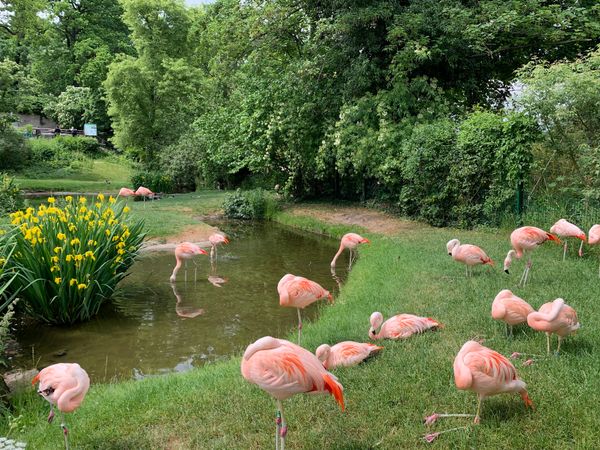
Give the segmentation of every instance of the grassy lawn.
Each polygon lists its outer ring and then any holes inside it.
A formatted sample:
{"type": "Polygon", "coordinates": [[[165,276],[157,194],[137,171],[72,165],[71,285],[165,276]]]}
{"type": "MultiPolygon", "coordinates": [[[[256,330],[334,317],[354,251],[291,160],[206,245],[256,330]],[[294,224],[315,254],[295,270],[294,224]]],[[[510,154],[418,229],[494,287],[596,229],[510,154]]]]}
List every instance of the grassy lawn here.
{"type": "Polygon", "coordinates": [[[199,220],[198,216],[217,213],[221,211],[221,206],[227,194],[225,191],[206,190],[192,193],[168,196],[156,201],[129,201],[133,216],[144,219],[148,233],[148,238],[160,239],[167,236],[176,235],[192,226],[201,227],[209,227],[199,220]]]}
{"type": "MultiPolygon", "coordinates": [[[[384,341],[385,351],[363,365],[334,371],[345,388],[346,412],[342,414],[331,397],[299,395],[285,402],[289,430],[287,442],[289,449],[397,449],[433,446],[437,448],[533,448],[540,449],[597,448],[600,432],[600,420],[596,414],[600,377],[600,358],[597,351],[600,339],[595,320],[600,311],[597,255],[560,262],[561,247],[549,244],[535,252],[531,284],[524,288],[516,288],[524,261],[514,261],[511,276],[501,272],[501,264],[508,248],[508,232],[484,232],[426,228],[404,231],[393,238],[370,234],[372,245],[360,248],[360,257],[334,306],[324,306],[319,321],[304,326],[303,345],[313,351],[319,344],[347,340],[368,341],[369,315],[377,309],[386,317],[402,312],[430,316],[444,323],[446,328],[399,342],[384,341]],[[524,367],[519,359],[515,363],[537,409],[526,411],[518,395],[502,395],[484,401],[481,424],[465,431],[444,434],[433,444],[426,444],[421,437],[427,432],[421,419],[434,412],[475,412],[476,395],[455,389],[452,372],[453,359],[464,342],[472,338],[485,340],[484,344],[506,355],[516,352],[540,355],[532,366],[524,367]],[[515,338],[505,338],[503,325],[490,319],[491,302],[498,291],[508,287],[535,307],[561,296],[578,311],[583,327],[577,335],[564,342],[561,356],[545,356],[545,336],[526,328],[515,328],[515,338]],[[446,252],[445,243],[452,238],[481,245],[498,264],[491,270],[476,268],[474,277],[466,280],[463,266],[453,262],[446,252]]],[[[81,408],[68,416],[73,448],[90,449],[213,449],[253,449],[273,447],[274,403],[266,393],[241,379],[238,356],[225,363],[219,363],[186,373],[108,385],[93,385],[81,408]]],[[[16,398],[14,410],[0,427],[0,433],[27,442],[30,449],[60,449],[63,441],[59,424],[47,425],[48,404],[31,392],[16,398]]],[[[338,236],[350,228],[325,225],[314,219],[302,219],[282,212],[276,220],[338,236]]],[[[432,426],[433,431],[469,424],[468,420],[447,419],[432,426]]],[[[136,212],[153,218],[152,206],[135,204],[136,212]]],[[[162,233],[169,226],[155,225],[155,233],[162,233]]],[[[272,301],[277,301],[275,286],[272,301]]],[[[174,223],[178,213],[173,209],[174,223]]]]}
{"type": "Polygon", "coordinates": [[[112,158],[105,158],[101,159],[86,159],[78,165],[78,170],[56,169],[30,175],[26,173],[17,174],[15,179],[21,189],[31,191],[66,191],[89,192],[117,192],[122,186],[129,186],[132,173],[131,164],[124,159],[112,158]]]}

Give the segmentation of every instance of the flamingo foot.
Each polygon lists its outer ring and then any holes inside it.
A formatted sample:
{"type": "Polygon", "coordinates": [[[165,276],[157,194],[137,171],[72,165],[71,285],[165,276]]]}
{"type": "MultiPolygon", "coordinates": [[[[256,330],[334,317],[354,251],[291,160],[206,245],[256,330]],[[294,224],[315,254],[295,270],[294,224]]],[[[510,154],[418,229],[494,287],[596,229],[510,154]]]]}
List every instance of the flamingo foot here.
{"type": "Polygon", "coordinates": [[[480,425],[480,416],[478,415],[476,415],[474,419],[473,423],[478,425],[479,423],[480,425]]]}
{"type": "Polygon", "coordinates": [[[281,427],[280,434],[281,437],[285,439],[286,435],[287,435],[288,429],[287,425],[283,425],[285,426],[281,427]]]}

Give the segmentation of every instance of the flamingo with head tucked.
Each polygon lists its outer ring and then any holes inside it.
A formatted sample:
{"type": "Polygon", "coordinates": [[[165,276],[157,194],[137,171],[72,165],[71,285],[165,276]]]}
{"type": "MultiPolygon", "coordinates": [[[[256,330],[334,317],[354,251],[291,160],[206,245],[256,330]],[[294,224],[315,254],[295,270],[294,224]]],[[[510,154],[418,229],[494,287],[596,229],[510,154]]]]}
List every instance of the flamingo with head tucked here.
{"type": "Polygon", "coordinates": [[[566,238],[573,237],[581,239],[581,242],[578,254],[581,258],[583,254],[583,244],[586,240],[586,235],[580,228],[564,219],[560,219],[550,228],[550,232],[555,234],[564,239],[563,262],[566,258],[567,246],[567,242],[566,238]]]}
{"type": "MultiPolygon", "coordinates": [[[[556,236],[539,228],[531,226],[525,226],[514,230],[511,234],[510,238],[513,249],[509,251],[504,261],[504,270],[508,275],[510,266],[514,257],[521,259],[526,252],[530,252],[534,250],[540,245],[549,240],[556,241],[559,245],[561,242],[556,236]]],[[[526,284],[530,269],[532,265],[531,255],[527,263],[519,284],[522,285],[526,284]]]]}
{"type": "MultiPolygon", "coordinates": [[[[176,281],[176,276],[182,265],[185,260],[186,265],[188,260],[192,259],[194,256],[202,254],[207,255],[209,254],[197,245],[189,242],[184,242],[176,246],[175,250],[176,264],[170,277],[170,282],[173,283],[176,281]]],[[[195,268],[195,282],[197,278],[197,269],[195,268]]],[[[185,281],[187,281],[187,270],[185,273],[185,281]]]]}
{"type": "Polygon", "coordinates": [[[562,339],[578,330],[581,326],[578,320],[576,311],[570,306],[566,304],[563,299],[559,298],[551,302],[543,304],[538,311],[530,313],[527,318],[527,322],[530,327],[538,331],[542,331],[546,333],[547,341],[547,353],[550,354],[550,338],[551,334],[557,334],[558,340],[557,354],[559,353],[562,339]]]}
{"type": "Polygon", "coordinates": [[[383,322],[383,315],[379,312],[374,312],[370,317],[370,322],[371,326],[369,330],[369,335],[370,339],[405,339],[415,334],[422,333],[428,330],[433,329],[441,328],[442,326],[439,322],[431,318],[417,316],[410,314],[402,314],[396,315],[383,322]],[[381,327],[379,333],[376,331],[381,327]]]}
{"type": "Polygon", "coordinates": [[[82,402],[90,386],[90,381],[88,375],[85,370],[75,363],[59,363],[47,367],[41,370],[32,380],[32,385],[39,382],[38,393],[51,404],[51,409],[48,418],[48,422],[51,423],[54,417],[54,405],[60,411],[62,420],[61,427],[63,431],[65,446],[67,450],[69,449],[68,438],[68,430],[65,424],[63,413],[71,412],[78,408],[82,402]]]}
{"type": "Polygon", "coordinates": [[[118,196],[123,197],[131,197],[136,195],[135,191],[134,191],[131,189],[124,187],[122,187],[119,191],[118,196]]]}
{"type": "Polygon", "coordinates": [[[372,355],[382,350],[383,347],[368,343],[360,343],[352,341],[344,341],[332,346],[327,344],[323,344],[316,349],[315,353],[317,357],[323,364],[326,369],[332,369],[336,367],[348,367],[356,365],[360,363],[372,355]]]}
{"type": "Polygon", "coordinates": [[[317,283],[308,279],[290,274],[286,274],[281,279],[278,284],[277,288],[280,300],[280,305],[286,307],[293,307],[297,308],[298,316],[298,345],[300,341],[302,326],[301,314],[300,310],[317,301],[322,299],[326,299],[333,304],[333,298],[329,291],[325,289],[317,283]]]}
{"type": "Polygon", "coordinates": [[[510,328],[510,334],[512,335],[513,326],[516,325],[527,322],[527,318],[529,314],[535,311],[526,301],[515,295],[508,289],[504,289],[497,294],[492,304],[491,314],[493,319],[505,322],[510,328]]]}
{"type": "Polygon", "coordinates": [[[480,421],[480,414],[481,404],[484,398],[504,393],[519,393],[527,407],[533,408],[533,404],[527,393],[526,385],[517,375],[514,365],[505,357],[499,353],[484,346],[474,341],[467,341],[456,356],[453,367],[456,387],[461,390],[471,390],[478,394],[478,405],[474,420],[477,425],[480,421]]]}
{"type": "Polygon", "coordinates": [[[355,253],[357,248],[359,244],[370,243],[369,239],[363,237],[355,233],[347,233],[342,237],[339,249],[338,250],[330,264],[333,269],[336,265],[336,262],[338,258],[342,253],[345,249],[348,249],[350,254],[349,259],[349,265],[348,269],[350,270],[353,263],[356,258],[355,253]]]}
{"type": "Polygon", "coordinates": [[[145,202],[147,197],[151,199],[155,198],[154,197],[154,192],[149,189],[145,187],[141,186],[135,191],[135,196],[140,196],[143,198],[144,202],[144,208],[145,206],[145,202]]]}
{"type": "Polygon", "coordinates": [[[247,347],[241,362],[241,373],[246,380],[257,385],[276,399],[277,405],[275,447],[284,450],[287,431],[287,424],[283,412],[282,401],[300,393],[330,393],[344,410],[343,386],[339,382],[335,376],[327,371],[317,357],[305,349],[288,341],[267,336],[259,339],[247,347]]]}
{"type": "Polygon", "coordinates": [[[466,265],[466,276],[472,276],[472,266],[477,265],[489,265],[493,267],[494,263],[492,260],[480,247],[469,244],[463,244],[462,246],[458,239],[451,239],[446,245],[448,252],[448,254],[452,256],[453,260],[460,262],[466,265]]]}

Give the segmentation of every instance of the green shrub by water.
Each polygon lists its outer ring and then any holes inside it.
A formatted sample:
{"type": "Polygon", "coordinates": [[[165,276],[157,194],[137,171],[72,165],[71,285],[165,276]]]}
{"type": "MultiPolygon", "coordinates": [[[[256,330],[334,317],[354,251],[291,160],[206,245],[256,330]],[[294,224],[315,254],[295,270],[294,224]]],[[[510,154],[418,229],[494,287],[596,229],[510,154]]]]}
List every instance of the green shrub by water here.
{"type": "Polygon", "coordinates": [[[228,196],[223,203],[224,214],[229,218],[236,219],[269,219],[278,211],[278,203],[275,196],[262,189],[257,189],[246,191],[239,190],[228,196]]]}
{"type": "Polygon", "coordinates": [[[19,188],[14,181],[14,179],[6,174],[0,172],[0,214],[2,214],[19,209],[23,207],[23,200],[19,188]]]}
{"type": "Polygon", "coordinates": [[[129,207],[111,197],[107,200],[100,193],[96,200],[89,205],[83,196],[76,200],[69,196],[59,201],[50,197],[47,204],[40,205],[37,210],[31,207],[11,214],[11,227],[19,231],[15,233],[15,252],[12,259],[6,263],[7,267],[18,271],[18,276],[14,282],[14,289],[21,289],[20,296],[23,300],[26,311],[36,319],[55,324],[67,324],[87,320],[95,315],[104,301],[111,297],[118,282],[122,279],[133,262],[141,245],[144,235],[142,222],[134,220],[128,216],[129,207]]]}

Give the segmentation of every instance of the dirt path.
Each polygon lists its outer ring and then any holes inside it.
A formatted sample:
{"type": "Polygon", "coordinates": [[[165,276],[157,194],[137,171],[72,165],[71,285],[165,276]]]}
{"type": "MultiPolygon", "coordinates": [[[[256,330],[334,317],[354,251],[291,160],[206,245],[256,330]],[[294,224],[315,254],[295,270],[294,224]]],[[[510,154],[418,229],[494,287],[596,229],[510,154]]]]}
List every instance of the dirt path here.
{"type": "Polygon", "coordinates": [[[342,206],[315,204],[304,204],[289,207],[286,211],[294,215],[311,217],[332,224],[358,225],[366,229],[371,232],[390,236],[397,235],[405,231],[413,231],[427,226],[425,224],[408,220],[398,218],[384,212],[362,207],[350,206],[342,206]]]}

